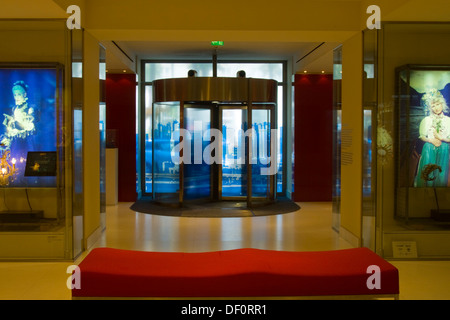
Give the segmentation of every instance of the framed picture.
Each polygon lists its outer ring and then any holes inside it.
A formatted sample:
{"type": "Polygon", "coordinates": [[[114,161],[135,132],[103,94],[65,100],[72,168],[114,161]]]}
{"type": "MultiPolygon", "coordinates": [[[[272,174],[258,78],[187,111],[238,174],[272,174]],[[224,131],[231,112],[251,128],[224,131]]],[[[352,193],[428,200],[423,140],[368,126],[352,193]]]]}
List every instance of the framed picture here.
{"type": "Polygon", "coordinates": [[[433,210],[450,209],[450,204],[446,195],[450,186],[450,65],[406,65],[396,69],[396,87],[397,147],[396,186],[397,198],[397,214],[409,217],[429,217],[433,210]]]}
{"type": "Polygon", "coordinates": [[[57,63],[0,63],[0,148],[1,154],[9,153],[7,160],[15,163],[16,173],[9,178],[8,187],[56,187],[56,176],[39,175],[25,176],[27,157],[29,153],[44,150],[48,152],[56,152],[57,146],[57,115],[62,103],[61,95],[63,82],[62,80],[63,66],[57,63]]]}

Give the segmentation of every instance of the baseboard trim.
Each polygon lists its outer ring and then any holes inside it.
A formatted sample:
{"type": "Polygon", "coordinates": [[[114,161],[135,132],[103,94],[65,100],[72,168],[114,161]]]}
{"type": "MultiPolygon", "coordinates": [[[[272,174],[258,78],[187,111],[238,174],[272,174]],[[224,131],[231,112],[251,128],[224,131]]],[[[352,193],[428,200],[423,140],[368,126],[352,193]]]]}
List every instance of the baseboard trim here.
{"type": "Polygon", "coordinates": [[[104,229],[102,226],[100,226],[87,238],[86,243],[86,250],[90,250],[93,246],[100,238],[104,229]]]}
{"type": "Polygon", "coordinates": [[[339,228],[339,236],[348,242],[353,246],[356,247],[360,247],[361,245],[361,239],[345,228],[341,226],[339,228]]]}

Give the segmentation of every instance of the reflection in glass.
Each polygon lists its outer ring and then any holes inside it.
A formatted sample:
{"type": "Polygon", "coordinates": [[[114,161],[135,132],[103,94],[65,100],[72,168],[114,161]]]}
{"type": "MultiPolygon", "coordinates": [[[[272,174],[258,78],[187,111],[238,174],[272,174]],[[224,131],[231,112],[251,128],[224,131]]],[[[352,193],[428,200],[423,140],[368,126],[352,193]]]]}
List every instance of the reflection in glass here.
{"type": "Polygon", "coordinates": [[[145,136],[145,159],[141,160],[145,162],[145,193],[152,193],[152,171],[153,173],[152,166],[152,133],[152,86],[145,86],[145,126],[144,130],[145,136]]]}
{"type": "Polygon", "coordinates": [[[246,73],[246,77],[250,78],[273,79],[279,82],[283,82],[283,63],[229,63],[219,62],[217,66],[217,77],[236,77],[236,73],[241,70],[244,70],[246,73]]]}
{"type": "Polygon", "coordinates": [[[188,70],[197,70],[197,77],[210,77],[213,75],[213,71],[211,62],[204,63],[198,62],[193,62],[189,63],[145,63],[145,82],[150,82],[157,79],[178,78],[184,78],[188,76],[188,70]]]}
{"type": "Polygon", "coordinates": [[[376,146],[373,142],[373,137],[376,137],[377,127],[377,119],[376,115],[378,110],[377,85],[377,69],[378,65],[376,49],[377,37],[375,30],[364,30],[364,59],[363,82],[363,137],[362,190],[362,214],[363,218],[362,225],[362,245],[375,251],[375,232],[376,196],[376,167],[377,163],[374,157],[376,153],[376,146]]]}
{"type": "Polygon", "coordinates": [[[224,109],[222,113],[223,152],[222,167],[222,197],[243,196],[247,196],[247,174],[245,153],[246,147],[245,142],[246,138],[244,133],[247,129],[247,123],[245,114],[247,110],[241,109],[224,109]]]}
{"type": "Polygon", "coordinates": [[[284,115],[283,111],[284,107],[284,96],[283,94],[284,86],[278,86],[277,116],[278,131],[277,154],[278,167],[277,178],[277,192],[281,193],[283,190],[283,151],[284,143],[283,145],[284,131],[284,125],[283,127],[284,119],[284,115]]]}
{"type": "Polygon", "coordinates": [[[211,128],[211,113],[210,109],[191,108],[185,108],[184,112],[185,122],[185,128],[189,133],[186,138],[185,146],[183,156],[188,156],[185,151],[190,150],[190,161],[184,160],[184,198],[189,199],[209,197],[211,192],[211,165],[206,162],[209,154],[207,149],[211,142],[211,136],[209,132],[211,128]],[[191,146],[186,148],[186,144],[191,146]]]}
{"type": "Polygon", "coordinates": [[[271,166],[270,141],[271,128],[270,115],[270,110],[252,110],[252,127],[254,131],[252,142],[253,149],[257,152],[253,154],[252,171],[252,195],[254,196],[269,197],[270,191],[270,183],[271,175],[261,175],[261,168],[268,168],[271,166]]]}
{"type": "Polygon", "coordinates": [[[154,103],[154,121],[153,136],[154,142],[153,175],[153,193],[156,200],[178,200],[178,194],[180,190],[179,181],[179,156],[174,147],[179,143],[180,113],[180,106],[179,102],[167,102],[163,103],[154,103]]]}
{"type": "MultiPolygon", "coordinates": [[[[144,98],[144,107],[145,106],[143,126],[142,130],[144,134],[142,138],[145,151],[141,160],[144,162],[143,168],[145,173],[140,177],[145,180],[143,193],[148,195],[153,193],[152,174],[155,166],[152,163],[152,159],[156,159],[158,155],[152,155],[152,130],[157,129],[152,127],[152,81],[157,79],[178,78],[186,78],[189,70],[197,70],[197,77],[211,77],[213,74],[213,63],[209,61],[175,62],[143,62],[145,87],[144,98]]],[[[274,79],[278,81],[278,97],[276,114],[278,131],[277,134],[277,159],[278,167],[276,177],[276,191],[280,193],[284,192],[285,185],[284,180],[286,174],[283,170],[284,163],[283,158],[283,151],[286,147],[282,140],[285,138],[284,117],[284,108],[286,102],[284,98],[286,85],[285,78],[285,63],[277,61],[271,62],[237,62],[219,61],[217,64],[217,77],[235,77],[238,70],[245,70],[247,78],[274,79]]],[[[235,187],[234,191],[232,191],[231,184],[231,180],[227,181],[230,183],[223,191],[223,195],[227,196],[227,190],[230,190],[229,196],[246,196],[246,191],[237,191],[242,187],[246,190],[246,178],[234,176],[239,183],[239,187],[235,187]]],[[[231,168],[228,162],[223,170],[232,170],[224,175],[225,180],[231,177],[229,172],[234,172],[234,174],[246,176],[245,172],[242,164],[236,164],[231,168]]],[[[223,160],[230,161],[231,158],[226,159],[225,154],[223,160]]],[[[223,131],[223,140],[226,136],[226,132],[223,131]]]]}
{"type": "Polygon", "coordinates": [[[333,53],[333,151],[332,149],[333,157],[332,180],[332,228],[339,233],[340,225],[340,214],[341,192],[341,140],[342,118],[342,101],[341,97],[342,87],[342,47],[337,47],[333,53]]]}

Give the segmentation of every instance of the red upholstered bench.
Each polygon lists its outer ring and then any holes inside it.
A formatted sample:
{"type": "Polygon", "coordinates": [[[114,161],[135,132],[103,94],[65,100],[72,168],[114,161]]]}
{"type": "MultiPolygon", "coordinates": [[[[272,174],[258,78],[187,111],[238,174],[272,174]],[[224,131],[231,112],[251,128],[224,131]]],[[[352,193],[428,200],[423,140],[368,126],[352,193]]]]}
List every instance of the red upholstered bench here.
{"type": "Polygon", "coordinates": [[[97,248],[92,250],[80,264],[80,289],[72,289],[72,299],[117,297],[140,298],[240,298],[244,297],[259,298],[293,298],[342,296],[354,296],[358,298],[373,297],[387,297],[398,298],[399,290],[398,270],[392,265],[367,248],[360,248],[331,251],[305,252],[279,251],[255,249],[241,249],[211,252],[193,253],[165,252],[150,252],[105,248],[97,248]],[[374,276],[367,270],[372,264],[379,267],[380,288],[370,289],[367,284],[369,277],[374,276]]]}

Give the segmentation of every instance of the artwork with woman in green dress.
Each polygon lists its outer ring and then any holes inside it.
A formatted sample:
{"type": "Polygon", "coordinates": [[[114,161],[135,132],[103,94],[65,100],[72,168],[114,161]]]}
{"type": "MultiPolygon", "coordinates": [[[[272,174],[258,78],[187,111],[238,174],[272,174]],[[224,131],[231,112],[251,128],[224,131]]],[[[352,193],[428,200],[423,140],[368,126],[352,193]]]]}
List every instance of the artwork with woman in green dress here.
{"type": "Polygon", "coordinates": [[[448,187],[449,163],[450,123],[450,117],[446,115],[449,110],[446,100],[440,90],[434,88],[429,90],[423,95],[421,100],[423,108],[427,115],[420,121],[419,130],[419,139],[424,142],[423,147],[420,153],[420,157],[414,182],[415,187],[448,187]]]}

